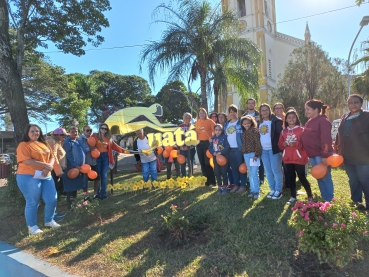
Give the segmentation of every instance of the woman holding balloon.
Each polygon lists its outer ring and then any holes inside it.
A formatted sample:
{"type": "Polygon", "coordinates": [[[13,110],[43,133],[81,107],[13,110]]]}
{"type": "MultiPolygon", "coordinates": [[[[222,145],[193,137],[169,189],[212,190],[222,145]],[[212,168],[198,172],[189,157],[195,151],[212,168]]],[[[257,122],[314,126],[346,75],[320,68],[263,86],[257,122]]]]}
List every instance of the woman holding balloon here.
{"type": "Polygon", "coordinates": [[[305,114],[309,119],[306,124],[302,133],[302,139],[303,147],[306,151],[310,162],[313,167],[312,172],[313,174],[314,167],[318,165],[318,168],[322,168],[326,174],[322,174],[321,178],[317,179],[322,198],[330,202],[334,196],[334,190],[331,173],[331,168],[327,162],[327,158],[333,154],[332,140],[331,133],[332,126],[326,115],[325,116],[328,107],[321,100],[312,99],[305,102],[305,114]]]}
{"type": "Polygon", "coordinates": [[[67,194],[68,209],[72,208],[71,207],[71,196],[76,198],[76,193],[78,189],[86,188],[86,184],[83,181],[83,175],[84,174],[80,173],[81,167],[85,162],[85,155],[81,144],[77,141],[78,133],[78,128],[72,125],[69,129],[69,137],[64,140],[63,147],[66,153],[66,164],[67,168],[64,172],[63,177],[64,190],[67,194]]]}
{"type": "Polygon", "coordinates": [[[229,144],[226,136],[223,131],[223,126],[217,123],[214,128],[215,135],[211,139],[212,141],[209,146],[209,152],[213,155],[214,171],[216,176],[218,187],[218,195],[225,195],[228,191],[227,187],[228,185],[228,179],[227,175],[228,167],[227,159],[228,161],[229,144]]]}

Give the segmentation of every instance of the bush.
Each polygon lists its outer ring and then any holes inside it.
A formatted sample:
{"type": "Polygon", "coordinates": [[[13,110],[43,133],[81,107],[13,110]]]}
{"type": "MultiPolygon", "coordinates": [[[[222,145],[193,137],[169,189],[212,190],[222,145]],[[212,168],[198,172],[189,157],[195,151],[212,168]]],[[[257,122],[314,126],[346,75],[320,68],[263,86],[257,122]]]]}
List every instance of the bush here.
{"type": "Polygon", "coordinates": [[[11,207],[18,208],[24,208],[25,206],[25,200],[23,195],[18,187],[16,179],[17,164],[16,157],[12,155],[12,164],[8,178],[7,177],[6,190],[4,196],[8,201],[7,201],[11,207]]]}
{"type": "Polygon", "coordinates": [[[162,215],[163,220],[163,224],[165,227],[167,229],[173,234],[178,241],[183,242],[184,242],[185,238],[185,234],[188,229],[189,225],[189,220],[182,214],[182,210],[178,210],[178,206],[174,205],[171,205],[171,212],[169,212],[164,216],[162,215]]]}
{"type": "Polygon", "coordinates": [[[299,202],[292,208],[293,212],[292,217],[289,224],[299,232],[295,235],[298,237],[298,248],[305,252],[315,253],[321,263],[333,264],[337,266],[342,267],[349,263],[353,257],[361,258],[360,252],[357,247],[359,241],[367,238],[368,234],[368,220],[366,216],[360,213],[356,213],[354,208],[340,199],[335,199],[330,202],[307,202],[299,202]]]}

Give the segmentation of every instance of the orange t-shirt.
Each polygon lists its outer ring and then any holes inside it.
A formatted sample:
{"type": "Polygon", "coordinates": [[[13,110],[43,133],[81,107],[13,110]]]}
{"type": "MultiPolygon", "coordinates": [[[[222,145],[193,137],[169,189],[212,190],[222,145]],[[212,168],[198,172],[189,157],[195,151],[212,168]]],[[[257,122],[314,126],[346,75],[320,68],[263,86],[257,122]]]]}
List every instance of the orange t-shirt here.
{"type": "Polygon", "coordinates": [[[36,170],[43,170],[43,166],[40,167],[36,166],[30,166],[23,163],[23,161],[31,159],[41,162],[48,163],[53,156],[51,151],[48,146],[40,142],[28,141],[30,142],[21,142],[17,148],[16,153],[17,151],[17,157],[18,167],[17,174],[27,174],[34,175],[36,170]]]}
{"type": "Polygon", "coordinates": [[[196,123],[195,124],[197,135],[197,139],[200,140],[209,140],[214,134],[214,128],[215,124],[213,120],[209,119],[205,119],[205,120],[198,119],[196,123]]]}
{"type": "Polygon", "coordinates": [[[103,141],[99,140],[98,140],[96,144],[96,148],[101,152],[107,152],[108,150],[109,139],[105,137],[104,136],[103,141]]]}

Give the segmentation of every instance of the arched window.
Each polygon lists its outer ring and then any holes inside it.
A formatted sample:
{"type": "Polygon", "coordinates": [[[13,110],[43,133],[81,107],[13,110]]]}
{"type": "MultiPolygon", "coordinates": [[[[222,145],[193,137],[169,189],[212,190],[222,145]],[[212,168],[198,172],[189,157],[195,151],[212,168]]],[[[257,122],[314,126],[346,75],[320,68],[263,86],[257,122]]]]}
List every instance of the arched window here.
{"type": "Polygon", "coordinates": [[[241,17],[246,16],[246,7],[245,0],[237,0],[238,8],[237,6],[238,16],[241,17]]]}

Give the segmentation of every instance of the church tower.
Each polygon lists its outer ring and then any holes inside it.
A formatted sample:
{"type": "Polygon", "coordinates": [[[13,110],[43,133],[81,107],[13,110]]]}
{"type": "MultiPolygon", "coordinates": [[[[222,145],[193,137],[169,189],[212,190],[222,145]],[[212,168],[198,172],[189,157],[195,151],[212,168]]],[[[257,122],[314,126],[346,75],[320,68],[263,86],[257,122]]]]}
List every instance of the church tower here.
{"type": "Polygon", "coordinates": [[[311,42],[311,36],[308,24],[308,22],[306,22],[305,37],[305,44],[307,44],[311,42]]]}
{"type": "MultiPolygon", "coordinates": [[[[299,39],[283,34],[277,32],[275,4],[275,0],[222,0],[222,6],[223,10],[233,11],[239,19],[241,26],[240,37],[252,40],[262,51],[263,55],[261,66],[262,79],[260,81],[260,103],[269,102],[272,97],[272,89],[277,88],[278,76],[284,72],[284,68],[290,58],[290,55],[295,48],[300,47],[304,44],[304,40],[299,39]]],[[[229,89],[227,105],[233,103],[239,106],[240,111],[246,109],[240,104],[240,99],[236,92],[229,89]]],[[[219,110],[223,110],[225,105],[219,110]]]]}

